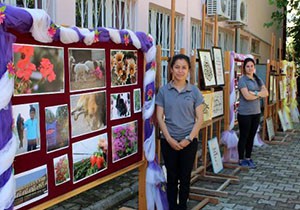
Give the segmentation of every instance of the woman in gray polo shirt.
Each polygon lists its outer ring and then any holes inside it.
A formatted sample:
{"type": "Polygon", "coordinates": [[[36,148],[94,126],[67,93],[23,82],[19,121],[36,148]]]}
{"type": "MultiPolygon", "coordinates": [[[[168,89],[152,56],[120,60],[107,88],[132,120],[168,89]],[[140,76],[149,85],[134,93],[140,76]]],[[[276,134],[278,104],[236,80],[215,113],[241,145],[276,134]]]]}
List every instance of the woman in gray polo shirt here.
{"type": "Polygon", "coordinates": [[[199,89],[195,86],[187,82],[188,73],[191,66],[189,58],[186,55],[180,54],[174,56],[170,64],[173,80],[164,86],[160,88],[155,102],[157,106],[156,112],[158,123],[162,132],[161,145],[164,161],[167,171],[167,194],[170,210],[183,210],[187,209],[187,201],[189,194],[191,172],[197,149],[197,139],[199,130],[203,120],[203,97],[199,89]],[[177,204],[178,184],[180,184],[179,189],[179,204],[177,204]]]}
{"type": "Polygon", "coordinates": [[[238,110],[238,121],[240,134],[239,139],[238,145],[239,159],[239,164],[250,168],[254,168],[256,167],[251,157],[252,150],[253,146],[254,138],[256,134],[260,119],[261,110],[260,103],[260,97],[268,97],[268,92],[263,82],[255,73],[255,61],[251,58],[245,58],[243,66],[243,76],[239,79],[238,84],[238,88],[240,92],[240,100],[238,110]]]}

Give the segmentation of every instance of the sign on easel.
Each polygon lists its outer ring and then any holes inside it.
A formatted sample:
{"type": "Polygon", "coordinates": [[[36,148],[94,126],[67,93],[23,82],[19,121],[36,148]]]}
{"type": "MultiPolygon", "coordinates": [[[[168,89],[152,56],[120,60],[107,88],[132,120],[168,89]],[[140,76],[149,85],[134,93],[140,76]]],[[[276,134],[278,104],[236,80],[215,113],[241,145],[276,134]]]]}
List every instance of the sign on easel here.
{"type": "Polygon", "coordinates": [[[274,128],[272,117],[270,117],[266,119],[267,128],[268,136],[269,141],[270,141],[275,137],[275,133],[274,128]]]}
{"type": "Polygon", "coordinates": [[[213,170],[214,173],[218,173],[223,170],[223,166],[220,152],[219,145],[218,141],[216,137],[214,137],[214,138],[208,141],[208,144],[210,155],[211,160],[212,164],[213,170]]]}
{"type": "Polygon", "coordinates": [[[278,114],[282,128],[284,132],[288,129],[287,127],[287,123],[284,118],[283,115],[282,110],[278,110],[278,114]]]}

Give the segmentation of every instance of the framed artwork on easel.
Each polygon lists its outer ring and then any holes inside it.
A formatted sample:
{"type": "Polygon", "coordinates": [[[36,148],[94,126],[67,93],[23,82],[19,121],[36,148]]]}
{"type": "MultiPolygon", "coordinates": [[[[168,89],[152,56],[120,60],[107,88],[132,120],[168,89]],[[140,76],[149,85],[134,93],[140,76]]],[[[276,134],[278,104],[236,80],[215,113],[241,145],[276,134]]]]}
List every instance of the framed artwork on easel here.
{"type": "Polygon", "coordinates": [[[222,52],[221,48],[217,47],[213,47],[212,49],[213,53],[214,67],[215,69],[216,83],[218,86],[222,86],[225,85],[224,74],[223,60],[222,56],[222,52]]]}
{"type": "Polygon", "coordinates": [[[275,137],[275,133],[274,128],[272,117],[270,117],[266,119],[267,130],[268,136],[268,140],[270,141],[275,137]]]}
{"type": "Polygon", "coordinates": [[[207,89],[207,88],[216,86],[216,82],[215,75],[212,62],[211,54],[210,50],[198,49],[198,55],[200,63],[200,70],[201,68],[200,75],[199,73],[201,83],[200,84],[203,89],[207,89]]]}
{"type": "Polygon", "coordinates": [[[217,116],[222,116],[224,113],[224,99],[223,90],[221,90],[213,92],[213,101],[212,114],[212,118],[219,117],[217,116]]]}

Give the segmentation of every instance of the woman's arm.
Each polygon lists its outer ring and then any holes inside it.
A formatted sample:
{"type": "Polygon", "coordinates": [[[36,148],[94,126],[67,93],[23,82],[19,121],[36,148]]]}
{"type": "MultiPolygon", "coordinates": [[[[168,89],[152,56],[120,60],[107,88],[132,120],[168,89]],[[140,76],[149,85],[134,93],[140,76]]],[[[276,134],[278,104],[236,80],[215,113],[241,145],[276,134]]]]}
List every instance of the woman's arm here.
{"type": "Polygon", "coordinates": [[[164,111],[163,107],[157,105],[156,108],[156,115],[159,126],[163,134],[167,141],[174,150],[180,150],[184,148],[179,144],[179,142],[175,140],[175,139],[171,137],[169,133],[166,125],[164,119],[164,111]]]}
{"type": "MultiPolygon", "coordinates": [[[[194,137],[198,138],[199,131],[203,122],[203,104],[202,104],[197,107],[196,108],[195,113],[196,111],[196,118],[195,116],[196,120],[195,123],[190,134],[189,133],[190,139],[196,138],[194,137]]],[[[185,141],[180,141],[180,144],[184,147],[186,147],[190,142],[187,140],[183,140],[185,141]]]]}
{"type": "Polygon", "coordinates": [[[255,100],[259,98],[258,93],[258,91],[256,95],[255,92],[251,91],[249,91],[247,87],[243,87],[245,88],[241,88],[240,91],[245,99],[248,100],[255,100]]]}
{"type": "Polygon", "coordinates": [[[268,96],[269,94],[267,89],[264,84],[261,88],[262,89],[258,92],[258,96],[263,98],[268,96]]]}

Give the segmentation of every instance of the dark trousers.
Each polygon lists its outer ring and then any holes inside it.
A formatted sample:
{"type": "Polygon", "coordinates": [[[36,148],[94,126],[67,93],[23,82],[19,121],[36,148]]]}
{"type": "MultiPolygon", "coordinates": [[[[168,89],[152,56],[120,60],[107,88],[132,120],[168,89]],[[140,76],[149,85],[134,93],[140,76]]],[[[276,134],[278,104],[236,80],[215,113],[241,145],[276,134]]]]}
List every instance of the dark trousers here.
{"type": "Polygon", "coordinates": [[[239,115],[238,113],[238,122],[240,135],[238,145],[239,158],[240,160],[246,158],[251,158],[251,156],[254,140],[258,127],[260,119],[260,114],[250,115],[239,115]]]}
{"type": "Polygon", "coordinates": [[[32,139],[34,140],[28,140],[27,151],[29,151],[36,150],[37,146],[37,144],[36,139],[32,139]]]}
{"type": "Polygon", "coordinates": [[[187,200],[189,196],[190,185],[191,173],[197,149],[197,139],[194,139],[193,142],[183,149],[179,151],[174,150],[168,143],[165,139],[161,139],[161,145],[162,153],[167,171],[167,196],[170,210],[183,210],[187,209],[187,200]],[[178,183],[179,185],[179,205],[177,205],[178,183]]]}

